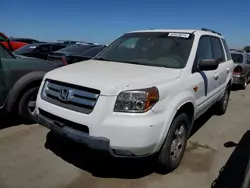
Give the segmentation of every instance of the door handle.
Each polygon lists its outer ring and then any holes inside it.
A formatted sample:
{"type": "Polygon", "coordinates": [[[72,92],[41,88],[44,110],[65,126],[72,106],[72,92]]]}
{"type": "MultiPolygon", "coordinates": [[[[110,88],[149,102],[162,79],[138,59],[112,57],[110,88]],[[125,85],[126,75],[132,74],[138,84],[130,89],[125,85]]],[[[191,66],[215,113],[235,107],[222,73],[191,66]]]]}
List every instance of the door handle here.
{"type": "Polygon", "coordinates": [[[228,74],[230,70],[230,69],[231,68],[227,68],[226,70],[228,74]]]}
{"type": "Polygon", "coordinates": [[[219,74],[215,74],[214,77],[215,80],[218,80],[219,76],[219,74]]]}

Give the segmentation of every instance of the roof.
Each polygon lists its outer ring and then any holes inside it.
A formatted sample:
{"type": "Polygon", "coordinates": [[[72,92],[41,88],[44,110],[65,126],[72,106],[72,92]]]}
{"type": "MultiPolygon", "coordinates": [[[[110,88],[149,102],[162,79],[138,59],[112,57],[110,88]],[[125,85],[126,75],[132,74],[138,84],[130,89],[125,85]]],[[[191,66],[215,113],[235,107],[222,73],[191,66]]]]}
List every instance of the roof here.
{"type": "Polygon", "coordinates": [[[67,45],[57,42],[45,42],[41,43],[37,43],[29,44],[31,46],[35,46],[48,45],[56,45],[67,46],[67,45]]]}
{"type": "Polygon", "coordinates": [[[36,39],[28,38],[24,38],[20,37],[22,38],[18,37],[9,37],[12,39],[16,39],[21,40],[19,39],[24,40],[33,40],[38,41],[36,39]]]}
{"type": "Polygon", "coordinates": [[[152,29],[148,30],[140,30],[128,32],[126,33],[138,33],[153,32],[166,32],[164,33],[168,32],[167,33],[171,32],[184,33],[188,33],[201,32],[203,34],[208,34],[219,35],[220,37],[220,33],[216,32],[212,30],[206,29],[152,29]]]}

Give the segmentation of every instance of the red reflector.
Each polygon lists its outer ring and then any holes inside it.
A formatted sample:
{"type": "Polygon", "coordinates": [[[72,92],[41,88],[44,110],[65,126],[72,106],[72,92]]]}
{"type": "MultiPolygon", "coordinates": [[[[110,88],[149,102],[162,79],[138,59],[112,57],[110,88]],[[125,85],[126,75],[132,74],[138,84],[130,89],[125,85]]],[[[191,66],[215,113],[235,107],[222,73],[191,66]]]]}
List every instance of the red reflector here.
{"type": "Polygon", "coordinates": [[[65,58],[62,58],[62,60],[65,66],[66,64],[67,66],[67,62],[65,58]]]}

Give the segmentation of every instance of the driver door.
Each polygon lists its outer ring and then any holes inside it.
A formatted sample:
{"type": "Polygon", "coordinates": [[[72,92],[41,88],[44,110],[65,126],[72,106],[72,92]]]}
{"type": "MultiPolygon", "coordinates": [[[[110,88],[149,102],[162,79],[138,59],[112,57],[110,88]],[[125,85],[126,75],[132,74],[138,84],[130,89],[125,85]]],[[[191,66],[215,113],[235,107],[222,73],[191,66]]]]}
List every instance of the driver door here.
{"type": "MultiPolygon", "coordinates": [[[[216,70],[204,71],[199,71],[197,67],[199,66],[199,62],[204,59],[213,59],[213,50],[210,36],[205,36],[205,35],[200,38],[198,46],[194,65],[193,70],[193,75],[196,81],[195,82],[197,83],[198,91],[195,93],[196,103],[198,110],[201,114],[209,108],[212,103],[213,100],[215,95],[218,91],[218,79],[217,75],[218,73],[218,69],[216,70]]],[[[199,113],[198,116],[200,115],[199,113]]]]}
{"type": "Polygon", "coordinates": [[[0,44],[0,109],[3,106],[6,100],[8,94],[9,88],[9,68],[8,64],[5,60],[5,54],[9,52],[0,44]]]}

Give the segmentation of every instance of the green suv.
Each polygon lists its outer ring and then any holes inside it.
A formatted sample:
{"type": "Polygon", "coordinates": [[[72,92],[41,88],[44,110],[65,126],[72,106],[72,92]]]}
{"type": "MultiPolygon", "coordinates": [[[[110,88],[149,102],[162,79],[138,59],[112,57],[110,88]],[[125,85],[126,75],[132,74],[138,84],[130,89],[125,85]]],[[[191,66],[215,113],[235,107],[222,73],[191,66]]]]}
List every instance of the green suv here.
{"type": "Polygon", "coordinates": [[[20,56],[14,56],[10,51],[0,44],[0,111],[8,114],[17,112],[21,117],[28,119],[32,118],[32,113],[35,108],[36,97],[39,87],[44,75],[49,71],[54,69],[58,67],[55,63],[43,60],[33,58],[29,58],[20,56]]]}

